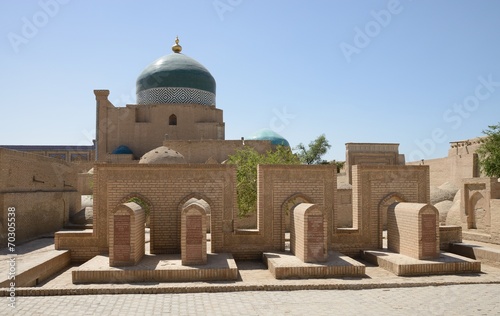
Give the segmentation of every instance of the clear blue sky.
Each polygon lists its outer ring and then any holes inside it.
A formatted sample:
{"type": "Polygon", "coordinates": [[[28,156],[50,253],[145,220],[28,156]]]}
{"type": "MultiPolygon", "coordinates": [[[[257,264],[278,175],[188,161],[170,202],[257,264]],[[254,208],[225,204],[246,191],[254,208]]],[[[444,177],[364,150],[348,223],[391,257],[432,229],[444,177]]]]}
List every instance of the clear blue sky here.
{"type": "Polygon", "coordinates": [[[445,1],[292,1],[237,0],[117,1],[42,0],[38,1],[0,1],[0,85],[2,89],[2,110],[0,118],[0,144],[90,144],[95,135],[95,104],[94,89],[109,89],[111,101],[117,106],[135,102],[135,80],[142,70],[155,59],[170,53],[175,36],[179,35],[184,53],[205,65],[217,81],[217,107],[224,110],[227,140],[245,137],[262,128],[271,128],[287,138],[292,146],[309,142],[324,133],[333,146],[325,158],[343,160],[346,142],[400,142],[400,152],[407,155],[408,160],[446,156],[450,142],[480,136],[485,128],[500,121],[500,1],[449,0],[445,1]]]}

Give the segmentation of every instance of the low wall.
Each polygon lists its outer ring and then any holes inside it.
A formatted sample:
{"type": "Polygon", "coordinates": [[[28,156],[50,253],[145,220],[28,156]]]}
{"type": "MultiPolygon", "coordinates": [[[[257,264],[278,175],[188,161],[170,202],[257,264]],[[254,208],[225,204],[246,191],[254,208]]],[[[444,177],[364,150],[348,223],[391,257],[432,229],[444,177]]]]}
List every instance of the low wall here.
{"type": "Polygon", "coordinates": [[[27,192],[23,193],[0,193],[0,245],[6,245],[8,238],[8,217],[15,217],[15,242],[18,243],[34,239],[47,234],[51,234],[61,229],[69,220],[69,213],[80,206],[80,195],[76,192],[27,192]],[[8,215],[9,208],[15,208],[15,215],[8,215]]]}
{"type": "Polygon", "coordinates": [[[451,226],[441,226],[439,227],[440,237],[440,249],[445,251],[449,251],[450,249],[450,244],[457,243],[461,243],[462,241],[462,227],[460,226],[453,226],[449,225],[451,226]]]}
{"type": "Polygon", "coordinates": [[[101,251],[97,245],[99,240],[94,236],[92,230],[87,230],[85,231],[61,231],[56,233],[54,240],[56,250],[70,250],[71,256],[71,261],[77,263],[81,263],[91,259],[91,258],[102,253],[107,253],[109,249],[101,249],[101,251]]]}

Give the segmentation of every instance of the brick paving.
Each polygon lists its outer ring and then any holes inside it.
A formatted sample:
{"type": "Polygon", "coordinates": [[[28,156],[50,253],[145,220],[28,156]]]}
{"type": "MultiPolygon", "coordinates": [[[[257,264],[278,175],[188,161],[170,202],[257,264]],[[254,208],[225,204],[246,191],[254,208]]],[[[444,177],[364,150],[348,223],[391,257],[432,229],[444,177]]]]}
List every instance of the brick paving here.
{"type": "Polygon", "coordinates": [[[19,297],[15,308],[8,307],[7,298],[1,298],[0,315],[145,315],[320,315],[498,315],[500,311],[500,286],[495,284],[476,284],[474,285],[459,285],[409,288],[371,289],[358,291],[350,290],[341,291],[337,290],[283,291],[258,291],[211,293],[165,294],[141,294],[33,297],[19,297]]]}

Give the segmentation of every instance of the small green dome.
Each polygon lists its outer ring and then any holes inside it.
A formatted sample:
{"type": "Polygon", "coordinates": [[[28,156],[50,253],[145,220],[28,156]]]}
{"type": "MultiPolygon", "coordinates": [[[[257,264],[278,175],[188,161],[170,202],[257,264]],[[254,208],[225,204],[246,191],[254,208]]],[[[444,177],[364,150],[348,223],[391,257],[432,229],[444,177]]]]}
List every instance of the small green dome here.
{"type": "Polygon", "coordinates": [[[121,145],[114,150],[113,150],[112,154],[133,154],[133,153],[130,149],[130,148],[124,145],[121,145]]]}
{"type": "Polygon", "coordinates": [[[271,141],[272,144],[277,146],[278,145],[290,147],[289,142],[284,138],[280,135],[272,130],[268,129],[262,129],[255,133],[251,136],[250,135],[249,140],[266,140],[271,141]]]}
{"type": "Polygon", "coordinates": [[[189,103],[209,105],[215,105],[216,84],[215,80],[208,70],[201,64],[195,60],[185,55],[180,53],[180,49],[174,49],[174,47],[180,47],[177,40],[177,45],[173,47],[174,53],[161,57],[145,68],[138,78],[136,84],[137,100],[138,104],[175,103],[189,103]]]}

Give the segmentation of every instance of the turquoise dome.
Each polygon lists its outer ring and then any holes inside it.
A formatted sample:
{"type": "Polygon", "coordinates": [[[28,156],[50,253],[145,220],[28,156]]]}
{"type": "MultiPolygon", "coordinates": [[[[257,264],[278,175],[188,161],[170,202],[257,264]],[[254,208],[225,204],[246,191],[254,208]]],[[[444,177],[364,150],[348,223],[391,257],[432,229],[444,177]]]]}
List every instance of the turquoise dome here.
{"type": "Polygon", "coordinates": [[[216,84],[215,80],[208,70],[201,64],[195,60],[185,55],[180,53],[181,48],[177,41],[173,47],[174,53],[162,57],[158,59],[145,68],[138,78],[136,83],[137,103],[142,104],[175,103],[190,103],[208,105],[215,105],[216,84]]]}
{"type": "Polygon", "coordinates": [[[270,141],[274,145],[278,145],[290,147],[289,142],[284,138],[280,135],[272,130],[268,129],[263,129],[259,131],[250,136],[249,140],[266,140],[270,141]]]}
{"type": "Polygon", "coordinates": [[[121,145],[114,150],[113,150],[112,154],[133,154],[133,153],[130,149],[130,148],[124,145],[121,145]]]}

